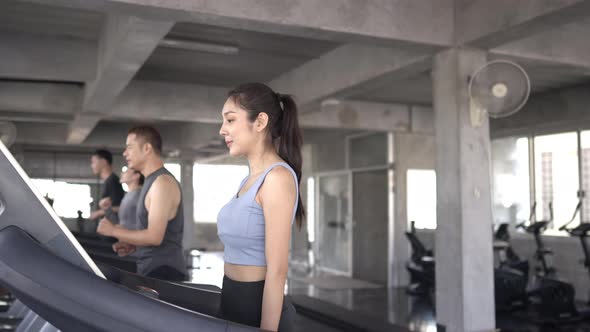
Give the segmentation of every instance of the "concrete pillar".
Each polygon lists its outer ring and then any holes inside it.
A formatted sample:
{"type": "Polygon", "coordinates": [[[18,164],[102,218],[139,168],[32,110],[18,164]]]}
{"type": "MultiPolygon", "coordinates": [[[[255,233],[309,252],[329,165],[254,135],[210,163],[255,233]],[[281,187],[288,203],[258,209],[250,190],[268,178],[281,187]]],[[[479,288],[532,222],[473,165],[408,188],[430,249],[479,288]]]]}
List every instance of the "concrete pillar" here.
{"type": "Polygon", "coordinates": [[[185,249],[193,248],[196,244],[194,242],[194,198],[193,175],[193,166],[194,162],[191,160],[183,160],[180,162],[181,168],[181,180],[184,210],[184,224],[183,247],[185,249]]]}
{"type": "Polygon", "coordinates": [[[436,310],[437,322],[453,332],[493,331],[495,326],[494,300],[492,231],[490,169],[490,147],[489,124],[487,117],[479,127],[471,126],[468,93],[468,77],[487,60],[485,52],[468,49],[450,49],[437,55],[434,60],[433,73],[433,95],[435,118],[435,130],[437,198],[436,265],[436,310]]]}

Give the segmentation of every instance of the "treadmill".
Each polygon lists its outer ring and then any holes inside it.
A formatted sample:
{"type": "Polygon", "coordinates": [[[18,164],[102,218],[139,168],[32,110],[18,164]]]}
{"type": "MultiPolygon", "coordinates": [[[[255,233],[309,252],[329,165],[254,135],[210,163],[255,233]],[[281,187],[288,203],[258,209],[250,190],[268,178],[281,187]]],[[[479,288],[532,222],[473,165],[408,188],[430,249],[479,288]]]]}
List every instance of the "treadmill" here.
{"type": "Polygon", "coordinates": [[[17,299],[13,305],[24,308],[15,319],[23,319],[15,331],[51,331],[103,332],[112,331],[180,331],[260,331],[260,329],[231,322],[215,317],[219,299],[219,289],[213,286],[169,282],[142,277],[104,264],[99,266],[93,261],[61,220],[34,187],[26,174],[5,146],[0,141],[0,284],[11,291],[17,299]]]}

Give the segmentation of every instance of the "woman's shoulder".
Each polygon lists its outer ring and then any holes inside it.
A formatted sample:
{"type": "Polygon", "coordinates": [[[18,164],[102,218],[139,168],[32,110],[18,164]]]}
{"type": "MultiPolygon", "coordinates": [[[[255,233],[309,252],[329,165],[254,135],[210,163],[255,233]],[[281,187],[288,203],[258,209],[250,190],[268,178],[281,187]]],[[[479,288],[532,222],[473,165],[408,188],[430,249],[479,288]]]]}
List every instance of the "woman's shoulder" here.
{"type": "Polygon", "coordinates": [[[264,181],[267,186],[282,189],[289,189],[295,185],[294,181],[295,174],[291,167],[285,162],[275,164],[273,168],[268,172],[264,181]]]}

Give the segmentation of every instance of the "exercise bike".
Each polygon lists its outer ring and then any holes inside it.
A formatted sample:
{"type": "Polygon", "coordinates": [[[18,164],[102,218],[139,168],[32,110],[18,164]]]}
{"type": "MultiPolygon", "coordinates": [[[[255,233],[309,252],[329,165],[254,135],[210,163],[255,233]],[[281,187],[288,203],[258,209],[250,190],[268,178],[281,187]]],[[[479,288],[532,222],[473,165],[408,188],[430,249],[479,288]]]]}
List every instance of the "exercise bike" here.
{"type": "Polygon", "coordinates": [[[413,220],[411,223],[410,231],[405,233],[406,236],[411,245],[412,251],[411,258],[406,264],[406,268],[410,275],[410,285],[407,290],[407,293],[411,295],[428,295],[433,293],[435,288],[435,266],[433,252],[425,247],[416,235],[415,227],[415,223],[413,220]]]}
{"type": "MultiPolygon", "coordinates": [[[[542,240],[542,233],[553,220],[553,212],[552,203],[549,203],[550,220],[530,222],[527,226],[524,222],[516,226],[519,228],[523,228],[526,232],[534,235],[536,246],[536,250],[534,256],[536,264],[535,268],[535,272],[531,286],[527,293],[528,302],[532,310],[530,318],[536,323],[547,324],[554,324],[576,322],[584,319],[587,315],[579,311],[575,305],[575,290],[572,284],[564,281],[558,278],[556,269],[552,266],[551,259],[553,255],[553,251],[545,246],[542,240]]],[[[576,217],[581,205],[581,202],[576,208],[572,220],[576,217]]]]}
{"type": "MultiPolygon", "coordinates": [[[[590,223],[586,223],[582,222],[577,226],[573,228],[566,227],[574,220],[572,219],[567,223],[559,228],[560,231],[566,231],[570,236],[575,237],[579,237],[584,256],[584,258],[581,262],[588,271],[590,277],[590,250],[587,243],[586,239],[590,233],[590,223]]],[[[590,305],[590,293],[588,297],[587,305],[590,305]]]]}
{"type": "Polygon", "coordinates": [[[529,264],[527,260],[523,260],[515,253],[510,244],[509,224],[504,223],[499,225],[498,229],[494,232],[494,253],[496,257],[497,265],[494,269],[494,279],[495,301],[496,311],[500,312],[512,311],[526,307],[527,302],[527,291],[529,264]]]}
{"type": "MultiPolygon", "coordinates": [[[[510,238],[507,224],[502,224],[495,233],[494,249],[498,257],[499,264],[495,269],[494,279],[495,281],[495,295],[496,307],[498,311],[508,311],[520,308],[525,306],[527,298],[526,293],[529,266],[528,261],[521,259],[512,249],[509,242],[510,238]]],[[[421,296],[428,295],[432,295],[435,289],[435,262],[432,250],[426,248],[416,235],[415,224],[412,220],[410,230],[405,233],[411,245],[412,253],[410,261],[406,263],[406,268],[410,275],[410,285],[407,290],[407,294],[421,296]]]]}

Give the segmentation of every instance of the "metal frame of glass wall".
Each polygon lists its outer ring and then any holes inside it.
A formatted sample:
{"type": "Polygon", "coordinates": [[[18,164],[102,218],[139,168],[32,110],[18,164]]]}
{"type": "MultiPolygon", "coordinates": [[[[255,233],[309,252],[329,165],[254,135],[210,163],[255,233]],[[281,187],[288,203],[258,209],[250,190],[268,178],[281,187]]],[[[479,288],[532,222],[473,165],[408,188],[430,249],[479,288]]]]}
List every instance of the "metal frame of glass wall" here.
{"type": "MultiPolygon", "coordinates": [[[[353,179],[354,173],[359,172],[379,171],[388,170],[389,189],[393,187],[393,136],[392,132],[368,132],[347,136],[345,140],[345,169],[332,171],[318,172],[313,175],[314,181],[314,194],[315,214],[314,218],[315,240],[313,244],[314,255],[316,259],[314,263],[314,269],[340,275],[351,277],[353,272],[353,232],[355,224],[355,220],[353,220],[353,179]],[[320,215],[322,207],[319,202],[320,198],[320,192],[321,178],[346,175],[347,177],[349,191],[347,200],[350,202],[347,212],[351,218],[349,231],[350,239],[349,251],[347,252],[348,266],[348,271],[341,271],[332,269],[322,266],[321,245],[318,240],[322,235],[320,228],[321,226],[320,215]],[[351,167],[351,140],[367,137],[374,135],[386,135],[387,143],[384,153],[386,162],[384,165],[380,165],[361,167],[351,167]]],[[[391,254],[393,245],[392,240],[394,211],[393,206],[394,199],[392,190],[389,190],[388,205],[388,248],[390,248],[388,255],[388,261],[391,265],[393,258],[391,254]]]]}

